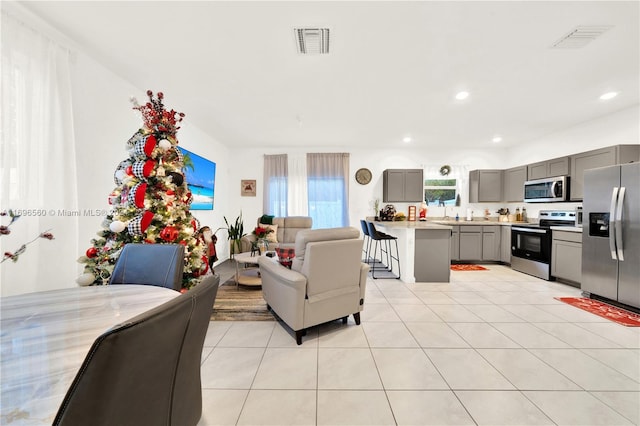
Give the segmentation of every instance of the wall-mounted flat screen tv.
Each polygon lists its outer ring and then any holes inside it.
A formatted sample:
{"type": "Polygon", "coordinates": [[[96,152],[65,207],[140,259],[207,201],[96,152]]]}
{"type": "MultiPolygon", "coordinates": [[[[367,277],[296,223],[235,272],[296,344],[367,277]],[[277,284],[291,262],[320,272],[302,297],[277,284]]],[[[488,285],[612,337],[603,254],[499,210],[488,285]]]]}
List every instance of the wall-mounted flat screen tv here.
{"type": "Polygon", "coordinates": [[[212,210],[214,206],[215,175],[216,171],[216,163],[191,152],[181,147],[178,147],[184,156],[184,171],[188,186],[193,196],[193,200],[190,208],[193,210],[212,210]]]}

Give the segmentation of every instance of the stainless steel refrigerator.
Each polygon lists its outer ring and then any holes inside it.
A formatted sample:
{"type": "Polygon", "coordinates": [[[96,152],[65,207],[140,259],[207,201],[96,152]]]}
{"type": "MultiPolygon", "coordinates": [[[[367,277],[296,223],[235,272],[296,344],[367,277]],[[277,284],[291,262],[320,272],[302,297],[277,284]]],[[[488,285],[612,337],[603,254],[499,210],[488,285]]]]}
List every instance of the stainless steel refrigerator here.
{"type": "Polygon", "coordinates": [[[640,309],[640,162],[589,170],[584,172],[582,278],[581,287],[583,291],[630,306],[640,309]]]}

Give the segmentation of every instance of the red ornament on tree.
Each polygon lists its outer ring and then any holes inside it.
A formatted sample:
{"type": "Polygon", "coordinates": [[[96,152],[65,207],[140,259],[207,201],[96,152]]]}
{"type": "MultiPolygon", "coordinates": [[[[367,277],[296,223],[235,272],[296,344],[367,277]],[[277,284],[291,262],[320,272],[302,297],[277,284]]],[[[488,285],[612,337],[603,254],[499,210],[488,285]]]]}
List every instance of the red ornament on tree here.
{"type": "Polygon", "coordinates": [[[171,242],[178,238],[178,236],[179,232],[177,228],[171,225],[169,225],[164,228],[159,234],[162,239],[168,242],[171,242]]]}
{"type": "Polygon", "coordinates": [[[97,256],[98,252],[98,250],[94,247],[90,247],[86,252],[86,256],[89,258],[93,258],[97,256]]]}

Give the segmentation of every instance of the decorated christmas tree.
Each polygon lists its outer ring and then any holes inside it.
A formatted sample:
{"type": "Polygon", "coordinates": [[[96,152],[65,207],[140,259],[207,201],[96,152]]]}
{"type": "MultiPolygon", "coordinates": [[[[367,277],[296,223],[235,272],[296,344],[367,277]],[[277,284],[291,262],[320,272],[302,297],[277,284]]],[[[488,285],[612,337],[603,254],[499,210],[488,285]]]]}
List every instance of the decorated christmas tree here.
{"type": "Polygon", "coordinates": [[[97,233],[98,237],[91,240],[91,246],[78,261],[85,264],[84,272],[76,281],[81,285],[108,284],[115,263],[126,243],[146,243],[150,244],[175,243],[185,245],[183,288],[189,288],[197,283],[201,276],[207,272],[208,267],[205,247],[198,235],[199,223],[189,212],[192,199],[183,171],[185,161],[178,145],[176,134],[184,115],[173,110],[167,111],[163,103],[163,94],[159,92],[154,100],[152,91],[147,91],[149,101],[141,106],[133,99],[134,109],[141,111],[144,124],[129,140],[126,145],[129,157],[118,164],[114,174],[115,188],[107,199],[112,208],[102,224],[102,229],[97,233]]]}

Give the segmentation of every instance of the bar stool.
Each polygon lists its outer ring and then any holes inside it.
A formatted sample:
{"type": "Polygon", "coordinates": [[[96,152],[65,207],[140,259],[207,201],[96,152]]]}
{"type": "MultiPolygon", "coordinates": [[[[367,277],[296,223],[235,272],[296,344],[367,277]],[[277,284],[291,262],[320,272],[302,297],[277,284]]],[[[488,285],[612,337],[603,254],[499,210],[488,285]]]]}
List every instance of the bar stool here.
{"type": "Polygon", "coordinates": [[[378,231],[375,227],[374,223],[370,222],[367,222],[369,233],[369,237],[375,242],[372,261],[371,259],[371,268],[372,278],[376,279],[379,278],[391,278],[400,279],[400,270],[399,255],[397,237],[378,231]],[[387,277],[376,277],[375,272],[381,268],[376,266],[377,253],[379,241],[380,243],[380,262],[385,267],[383,269],[387,272],[393,273],[393,260],[395,260],[398,268],[397,276],[387,277]],[[395,257],[391,251],[391,241],[395,241],[395,257]],[[383,253],[385,253],[387,258],[387,265],[384,265],[383,258],[383,253]]]}
{"type": "Polygon", "coordinates": [[[360,220],[362,230],[364,237],[363,251],[365,255],[364,262],[368,264],[370,263],[370,259],[369,255],[371,243],[371,239],[368,228],[367,223],[365,220],[360,220]]]}

